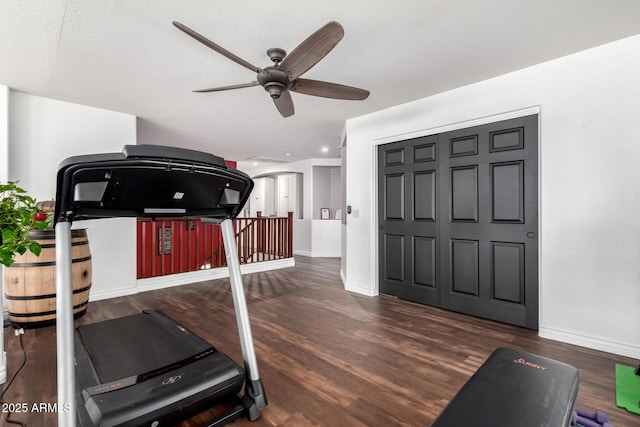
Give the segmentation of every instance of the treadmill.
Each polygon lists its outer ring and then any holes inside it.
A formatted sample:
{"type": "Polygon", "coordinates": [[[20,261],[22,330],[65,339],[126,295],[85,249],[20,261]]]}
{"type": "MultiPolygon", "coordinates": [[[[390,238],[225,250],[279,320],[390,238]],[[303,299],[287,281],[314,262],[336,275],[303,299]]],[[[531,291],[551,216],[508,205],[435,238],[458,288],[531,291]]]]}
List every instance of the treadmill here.
{"type": "Polygon", "coordinates": [[[71,157],[61,163],[58,170],[54,220],[56,236],[56,304],[58,425],[66,427],[85,426],[142,426],[159,427],[172,425],[225,401],[225,411],[202,426],[219,426],[244,416],[254,420],[268,403],[258,370],[239,263],[232,220],[240,213],[254,185],[249,176],[226,165],[224,159],[207,153],[178,148],[150,145],[126,145],[122,152],[71,157]],[[146,310],[140,313],[74,328],[72,289],[71,225],[74,220],[112,217],[189,217],[217,223],[221,226],[244,364],[240,365],[183,325],[160,311],[146,310]]]}

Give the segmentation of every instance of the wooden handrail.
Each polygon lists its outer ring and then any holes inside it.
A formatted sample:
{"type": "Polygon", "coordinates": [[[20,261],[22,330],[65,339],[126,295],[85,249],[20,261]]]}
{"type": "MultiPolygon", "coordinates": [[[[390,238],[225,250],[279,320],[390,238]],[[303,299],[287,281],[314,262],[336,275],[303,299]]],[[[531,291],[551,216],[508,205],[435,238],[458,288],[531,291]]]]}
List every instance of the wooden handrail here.
{"type": "MultiPolygon", "coordinates": [[[[145,278],[226,266],[226,261],[220,228],[217,224],[204,223],[197,219],[169,219],[148,220],[139,218],[137,232],[138,236],[137,255],[137,278],[145,278]]],[[[289,212],[287,217],[266,217],[262,216],[238,218],[234,220],[235,237],[241,264],[293,257],[293,213],[289,212]]]]}

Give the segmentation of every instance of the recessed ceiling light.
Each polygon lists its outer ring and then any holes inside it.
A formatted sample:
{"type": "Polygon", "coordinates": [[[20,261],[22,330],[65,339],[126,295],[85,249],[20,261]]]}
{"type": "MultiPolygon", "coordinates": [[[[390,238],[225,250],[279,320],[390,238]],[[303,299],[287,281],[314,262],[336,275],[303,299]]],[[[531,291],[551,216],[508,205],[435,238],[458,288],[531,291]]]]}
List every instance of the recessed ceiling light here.
{"type": "Polygon", "coordinates": [[[329,150],[329,148],[327,147],[322,147],[321,150],[323,153],[327,153],[329,150]]]}
{"type": "Polygon", "coordinates": [[[285,156],[289,157],[290,155],[291,157],[291,153],[287,152],[286,154],[285,152],[285,156]]]}

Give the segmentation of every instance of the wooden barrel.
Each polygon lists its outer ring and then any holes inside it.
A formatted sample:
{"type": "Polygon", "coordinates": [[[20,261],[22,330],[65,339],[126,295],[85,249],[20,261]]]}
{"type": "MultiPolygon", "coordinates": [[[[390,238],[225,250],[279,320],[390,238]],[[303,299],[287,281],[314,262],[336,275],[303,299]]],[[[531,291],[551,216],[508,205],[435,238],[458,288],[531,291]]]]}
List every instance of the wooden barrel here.
{"type": "MultiPolygon", "coordinates": [[[[56,271],[55,234],[54,230],[31,230],[29,238],[41,244],[42,248],[40,256],[36,256],[28,251],[23,255],[17,255],[11,267],[5,268],[4,285],[10,320],[15,323],[28,327],[36,327],[49,325],[55,323],[56,313],[56,271]]],[[[86,230],[71,230],[71,246],[74,317],[78,318],[85,314],[88,302],[92,279],[91,255],[86,230]]]]}

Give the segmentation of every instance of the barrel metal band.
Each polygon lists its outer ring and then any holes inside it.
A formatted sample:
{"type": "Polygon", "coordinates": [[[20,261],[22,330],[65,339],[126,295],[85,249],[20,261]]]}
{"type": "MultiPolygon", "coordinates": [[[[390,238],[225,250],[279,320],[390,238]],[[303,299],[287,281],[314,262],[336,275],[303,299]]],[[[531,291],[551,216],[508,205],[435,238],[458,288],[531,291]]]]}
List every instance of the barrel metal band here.
{"type": "MultiPolygon", "coordinates": [[[[24,263],[13,263],[10,268],[16,268],[41,267],[52,266],[56,265],[56,261],[49,261],[47,262],[24,263]]],[[[84,262],[92,259],[91,255],[80,258],[76,258],[72,260],[72,263],[84,262]]]]}
{"type": "MultiPolygon", "coordinates": [[[[88,245],[90,241],[86,240],[82,240],[80,241],[72,241],[71,246],[79,246],[88,245]]],[[[40,244],[41,248],[45,249],[49,249],[57,247],[55,243],[51,243],[49,244],[40,244]]]]}
{"type": "MultiPolygon", "coordinates": [[[[34,317],[50,315],[56,314],[56,310],[52,310],[52,311],[43,312],[29,313],[16,313],[9,311],[9,315],[15,317],[21,318],[30,317],[34,317]]],[[[74,310],[80,308],[84,307],[88,305],[88,301],[83,302],[77,305],[74,305],[74,310]]]]}
{"type": "MultiPolygon", "coordinates": [[[[5,298],[8,300],[25,301],[34,300],[38,300],[51,298],[55,298],[57,294],[30,295],[32,296],[20,296],[6,295],[5,293],[5,298]]],[[[86,287],[73,290],[73,294],[78,294],[90,290],[92,284],[90,284],[86,287]]]]}

